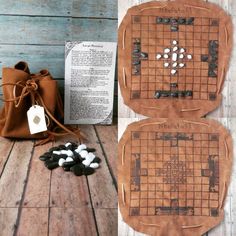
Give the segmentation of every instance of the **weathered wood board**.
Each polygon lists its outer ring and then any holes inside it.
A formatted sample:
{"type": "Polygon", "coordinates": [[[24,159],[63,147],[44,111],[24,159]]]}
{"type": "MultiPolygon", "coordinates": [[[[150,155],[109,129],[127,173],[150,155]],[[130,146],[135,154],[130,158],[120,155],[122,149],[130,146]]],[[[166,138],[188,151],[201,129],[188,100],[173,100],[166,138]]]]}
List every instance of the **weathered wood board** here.
{"type": "Polygon", "coordinates": [[[88,147],[94,147],[97,149],[96,153],[102,160],[101,167],[97,169],[95,174],[91,176],[75,176],[69,172],[65,172],[60,168],[51,171],[45,168],[44,163],[39,160],[39,156],[46,152],[49,148],[66,142],[73,139],[70,135],[53,143],[49,143],[43,146],[33,147],[33,141],[13,141],[4,138],[0,138],[0,151],[2,155],[0,159],[0,227],[1,235],[7,236],[16,235],[20,235],[24,236],[29,235],[99,235],[104,236],[109,235],[113,236],[117,235],[117,204],[115,182],[112,166],[114,160],[118,157],[108,158],[112,155],[116,155],[116,151],[107,150],[114,146],[117,138],[117,126],[112,126],[95,128],[95,126],[83,126],[83,130],[88,139],[87,143],[88,147]],[[110,132],[110,144],[106,134],[110,132]]]}
{"type": "MultiPolygon", "coordinates": [[[[31,1],[23,1],[19,2],[11,0],[5,1],[0,0],[1,7],[0,12],[0,79],[2,66],[7,66],[11,67],[19,61],[23,60],[28,62],[32,73],[34,73],[46,67],[55,79],[64,81],[64,47],[65,41],[73,40],[82,41],[117,41],[117,1],[105,0],[86,1],[84,0],[64,0],[59,2],[54,0],[50,1],[41,0],[31,1]]],[[[64,92],[64,83],[60,82],[60,90],[64,92]]],[[[0,96],[3,90],[0,87],[0,96]]],[[[117,100],[117,92],[114,99],[117,100]]]]}

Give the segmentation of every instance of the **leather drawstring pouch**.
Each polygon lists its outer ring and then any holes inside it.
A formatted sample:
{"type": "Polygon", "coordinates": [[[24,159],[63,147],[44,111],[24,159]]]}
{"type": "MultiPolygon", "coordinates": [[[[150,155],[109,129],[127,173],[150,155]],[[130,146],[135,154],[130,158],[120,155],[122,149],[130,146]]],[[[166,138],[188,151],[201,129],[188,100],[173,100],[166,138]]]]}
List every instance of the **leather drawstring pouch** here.
{"type": "Polygon", "coordinates": [[[37,145],[46,143],[58,136],[63,136],[67,134],[71,134],[79,139],[81,138],[80,130],[64,126],[61,122],[64,116],[62,99],[59,93],[57,82],[51,76],[47,70],[43,70],[36,74],[31,74],[27,62],[19,62],[12,68],[3,68],[2,73],[2,82],[3,98],[1,99],[4,103],[3,107],[0,112],[0,135],[7,138],[26,139],[42,139],[37,145]],[[29,128],[27,117],[27,111],[34,105],[38,105],[44,108],[45,112],[45,118],[47,126],[47,131],[42,132],[35,134],[31,134],[29,128]]]}
{"type": "Polygon", "coordinates": [[[118,150],[118,183],[119,207],[124,221],[136,230],[149,235],[162,236],[198,236],[202,235],[220,223],[224,216],[224,206],[230,179],[233,155],[232,139],[230,133],[220,124],[213,120],[201,118],[219,106],[222,98],[222,91],[232,49],[233,35],[231,18],[217,5],[199,0],[175,0],[173,1],[155,1],[137,5],[129,9],[119,28],[119,83],[124,103],[136,112],[145,116],[152,117],[129,125],[119,141],[118,150]]]}

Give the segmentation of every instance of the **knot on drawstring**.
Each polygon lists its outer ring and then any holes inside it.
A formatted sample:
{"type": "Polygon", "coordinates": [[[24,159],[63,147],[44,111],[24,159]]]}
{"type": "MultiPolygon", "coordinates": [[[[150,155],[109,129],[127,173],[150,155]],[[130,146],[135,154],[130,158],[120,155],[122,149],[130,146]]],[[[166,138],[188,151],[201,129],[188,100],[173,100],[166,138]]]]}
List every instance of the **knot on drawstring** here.
{"type": "Polygon", "coordinates": [[[24,97],[25,97],[30,94],[32,103],[33,106],[35,103],[35,93],[38,89],[38,85],[36,81],[37,80],[32,79],[28,79],[23,85],[22,82],[20,82],[16,83],[13,88],[13,94],[15,106],[17,109],[21,103],[24,97]],[[22,88],[22,90],[20,96],[16,96],[16,88],[17,86],[22,88]]]}
{"type": "Polygon", "coordinates": [[[38,90],[38,85],[35,80],[31,79],[29,80],[27,80],[26,83],[26,88],[28,92],[29,90],[29,92],[38,90]]]}

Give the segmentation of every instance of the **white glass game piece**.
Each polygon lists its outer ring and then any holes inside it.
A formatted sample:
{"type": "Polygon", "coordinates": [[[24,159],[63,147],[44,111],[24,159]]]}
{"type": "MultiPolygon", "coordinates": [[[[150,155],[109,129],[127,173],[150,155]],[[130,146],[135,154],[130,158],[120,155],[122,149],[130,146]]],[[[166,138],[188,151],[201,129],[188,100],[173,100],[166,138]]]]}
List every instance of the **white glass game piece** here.
{"type": "Polygon", "coordinates": [[[178,47],[176,45],[173,49],[174,52],[178,50],[178,47]]]}
{"type": "Polygon", "coordinates": [[[172,75],[175,75],[177,71],[174,69],[172,69],[171,72],[172,75]]]}
{"type": "Polygon", "coordinates": [[[169,53],[170,51],[170,49],[169,48],[165,48],[164,51],[164,53],[169,53]]]}
{"type": "Polygon", "coordinates": [[[167,61],[165,64],[164,62],[164,67],[167,67],[165,68],[169,67],[169,63],[167,61]]]}
{"type": "Polygon", "coordinates": [[[173,61],[177,61],[177,57],[178,57],[177,53],[173,53],[172,55],[172,59],[173,61]]]}
{"type": "Polygon", "coordinates": [[[168,54],[164,54],[164,58],[167,59],[169,58],[169,55],[168,54]]]}
{"type": "Polygon", "coordinates": [[[185,51],[184,47],[183,49],[182,47],[180,50],[180,53],[184,53],[185,51]]]}
{"type": "Polygon", "coordinates": [[[186,65],[184,63],[180,63],[179,66],[181,68],[182,68],[186,65]]]}
{"type": "Polygon", "coordinates": [[[192,59],[192,55],[190,54],[186,56],[188,57],[187,58],[190,60],[192,59]]]}
{"type": "Polygon", "coordinates": [[[164,67],[167,68],[168,68],[170,64],[167,62],[165,64],[164,62],[164,67]]]}
{"type": "Polygon", "coordinates": [[[185,58],[184,57],[184,54],[180,54],[179,57],[181,59],[185,58]]]}
{"type": "Polygon", "coordinates": [[[179,43],[175,40],[173,40],[172,43],[173,45],[177,45],[179,43]]]}
{"type": "Polygon", "coordinates": [[[156,57],[157,59],[161,59],[162,55],[161,54],[157,54],[156,57]]]}
{"type": "Polygon", "coordinates": [[[177,67],[178,65],[178,63],[176,62],[172,64],[172,67],[177,67]]]}

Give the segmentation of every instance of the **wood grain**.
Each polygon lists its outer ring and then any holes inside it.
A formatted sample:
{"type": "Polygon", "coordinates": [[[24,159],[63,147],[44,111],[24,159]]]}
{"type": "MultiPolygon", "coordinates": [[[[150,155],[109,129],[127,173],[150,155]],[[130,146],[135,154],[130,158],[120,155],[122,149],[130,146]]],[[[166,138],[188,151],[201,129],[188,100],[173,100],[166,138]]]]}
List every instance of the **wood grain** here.
{"type": "Polygon", "coordinates": [[[1,235],[8,236],[12,236],[14,234],[15,228],[16,218],[17,220],[18,209],[16,208],[0,208],[0,223],[1,235]]]}
{"type": "Polygon", "coordinates": [[[100,141],[102,145],[104,151],[109,165],[115,177],[117,177],[117,168],[116,164],[117,158],[117,126],[115,125],[111,125],[113,126],[96,126],[96,130],[100,141]]]}
{"type": "Polygon", "coordinates": [[[85,17],[110,18],[117,18],[117,1],[107,0],[86,1],[84,0],[69,0],[65,1],[65,0],[61,1],[53,0],[48,1],[44,0],[25,1],[17,2],[19,1],[10,0],[8,1],[0,0],[1,7],[0,14],[24,15],[39,16],[62,16],[85,17]]]}
{"type": "Polygon", "coordinates": [[[49,224],[49,235],[52,236],[57,236],[61,235],[66,236],[72,236],[87,235],[89,236],[96,235],[96,231],[95,224],[94,220],[92,216],[92,212],[91,208],[87,207],[76,208],[74,207],[72,208],[52,208],[51,210],[49,224]]]}
{"type": "Polygon", "coordinates": [[[43,0],[18,1],[10,0],[8,1],[0,0],[0,4],[1,6],[0,10],[0,14],[24,15],[32,15],[32,16],[36,15],[51,16],[69,16],[71,15],[72,5],[72,0],[65,1],[49,0],[51,1],[43,0]]]}
{"type": "MultiPolygon", "coordinates": [[[[46,45],[0,45],[0,67],[12,67],[19,61],[23,60],[28,62],[31,72],[34,73],[39,71],[43,68],[47,68],[50,72],[54,78],[64,78],[64,46],[46,45]]],[[[0,71],[0,78],[2,75],[2,71],[0,71]]]]}
{"type": "MultiPolygon", "coordinates": [[[[84,176],[80,176],[78,177],[74,175],[70,172],[66,172],[61,168],[57,168],[52,171],[51,179],[50,200],[50,207],[58,207],[62,208],[66,207],[70,208],[74,207],[91,206],[91,204],[89,200],[89,191],[87,185],[86,177],[84,176]]],[[[54,146],[57,146],[61,144],[65,144],[68,140],[73,141],[77,141],[73,138],[75,137],[68,136],[69,137],[66,136],[62,138],[57,140],[54,144],[54,146]]]]}
{"type": "Polygon", "coordinates": [[[109,172],[109,170],[106,164],[105,158],[104,156],[94,129],[93,127],[88,125],[85,125],[81,127],[82,132],[86,133],[86,137],[89,142],[86,142],[87,146],[92,147],[96,149],[96,156],[100,157],[102,161],[99,170],[98,168],[94,174],[87,177],[88,179],[89,187],[92,200],[93,207],[96,209],[97,208],[116,208],[117,206],[117,194],[113,180],[109,172]]]}
{"type": "Polygon", "coordinates": [[[43,236],[48,234],[48,208],[23,208],[22,211],[21,215],[19,228],[17,232],[17,236],[24,236],[41,235],[43,236]]]}
{"type": "Polygon", "coordinates": [[[87,17],[106,18],[117,18],[117,1],[109,0],[95,0],[91,1],[83,0],[74,0],[73,3],[72,12],[72,16],[75,17],[87,17]]]}
{"type": "Polygon", "coordinates": [[[87,185],[86,178],[85,176],[81,176],[79,177],[75,176],[70,172],[64,172],[63,168],[58,168],[54,170],[53,169],[51,180],[50,207],[63,207],[61,208],[70,207],[75,207],[88,206],[90,205],[89,198],[89,194],[87,185]]]}
{"type": "Polygon", "coordinates": [[[33,143],[32,141],[20,141],[15,143],[14,148],[11,153],[0,180],[0,207],[18,207],[20,203],[25,183],[27,177],[27,173],[29,166],[30,160],[32,155],[33,143]]]}
{"type": "Polygon", "coordinates": [[[0,149],[0,154],[1,152],[0,159],[0,173],[2,173],[4,167],[8,159],[8,157],[14,144],[14,142],[12,142],[8,139],[1,137],[0,138],[0,144],[1,142],[0,149]]]}
{"type": "Polygon", "coordinates": [[[104,19],[85,19],[81,18],[57,17],[45,17],[15,16],[10,16],[6,15],[0,17],[0,44],[21,44],[56,45],[64,45],[65,41],[74,40],[83,40],[87,41],[91,40],[106,41],[116,41],[116,20],[104,19]]]}
{"type": "Polygon", "coordinates": [[[99,235],[104,236],[108,236],[106,235],[113,236],[117,236],[118,234],[118,226],[117,228],[118,220],[118,214],[117,209],[97,209],[95,212],[96,218],[98,223],[98,227],[99,235]]]}
{"type": "Polygon", "coordinates": [[[47,145],[35,147],[32,159],[29,173],[28,180],[25,191],[25,193],[23,201],[23,207],[49,207],[50,180],[51,172],[45,167],[43,162],[39,160],[39,156],[41,155],[52,146],[52,143],[48,143],[47,145]]]}

